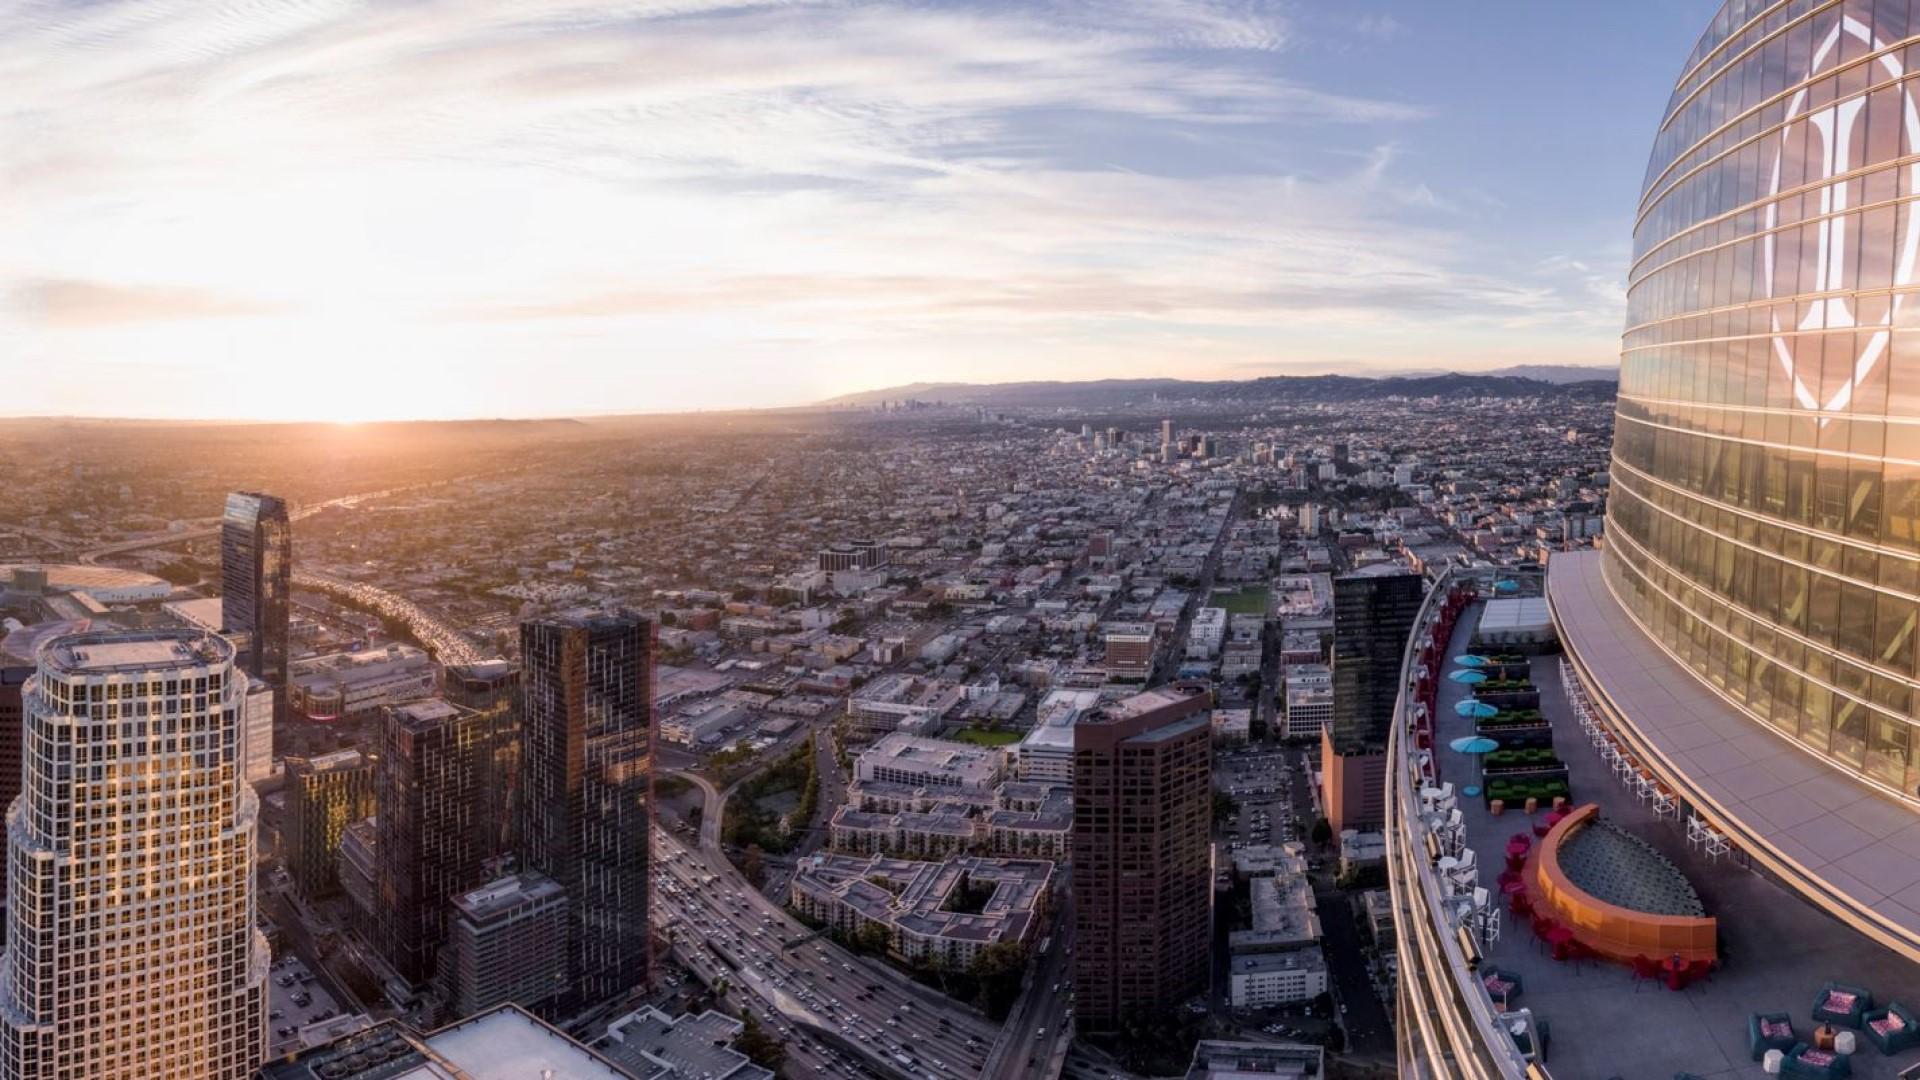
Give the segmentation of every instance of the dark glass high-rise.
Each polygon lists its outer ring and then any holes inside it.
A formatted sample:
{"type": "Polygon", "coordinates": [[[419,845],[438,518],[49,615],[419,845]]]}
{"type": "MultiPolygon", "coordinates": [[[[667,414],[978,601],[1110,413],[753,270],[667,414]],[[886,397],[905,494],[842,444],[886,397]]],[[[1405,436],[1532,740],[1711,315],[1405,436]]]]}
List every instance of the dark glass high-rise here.
{"type": "Polygon", "coordinates": [[[645,984],[648,977],[649,834],[651,823],[651,759],[654,626],[649,620],[629,614],[575,614],[532,620],[522,624],[522,734],[520,846],[525,865],[558,881],[570,895],[570,973],[574,997],[582,1004],[601,1003],[645,984]]]}
{"type": "Polygon", "coordinates": [[[274,690],[274,720],[277,725],[287,721],[288,645],[292,559],[290,519],[285,501],[276,496],[254,492],[233,492],[227,498],[221,537],[222,571],[222,631],[247,636],[243,667],[250,677],[268,682],[274,690]]]}

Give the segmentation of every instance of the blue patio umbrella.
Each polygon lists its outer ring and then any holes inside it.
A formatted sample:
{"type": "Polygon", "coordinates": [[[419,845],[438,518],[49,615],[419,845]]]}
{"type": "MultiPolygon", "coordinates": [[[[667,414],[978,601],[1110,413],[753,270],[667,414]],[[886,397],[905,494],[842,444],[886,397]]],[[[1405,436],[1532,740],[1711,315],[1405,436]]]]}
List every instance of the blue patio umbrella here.
{"type": "Polygon", "coordinates": [[[1460,666],[1474,668],[1485,666],[1488,662],[1485,657],[1471,654],[1464,654],[1453,657],[1453,663],[1460,666]]]}
{"type": "Polygon", "coordinates": [[[1481,718],[1489,718],[1497,715],[1499,710],[1493,705],[1472,699],[1465,699],[1455,704],[1456,714],[1464,717],[1481,718]]]}
{"type": "Polygon", "coordinates": [[[1492,739],[1480,736],[1467,736],[1453,740],[1449,745],[1452,749],[1459,752],[1471,754],[1478,754],[1490,752],[1499,748],[1499,743],[1492,739]]]}
{"type": "Polygon", "coordinates": [[[1460,683],[1476,684],[1487,680],[1488,676],[1483,672],[1463,669],[1452,672],[1449,677],[1453,681],[1460,683]]]}

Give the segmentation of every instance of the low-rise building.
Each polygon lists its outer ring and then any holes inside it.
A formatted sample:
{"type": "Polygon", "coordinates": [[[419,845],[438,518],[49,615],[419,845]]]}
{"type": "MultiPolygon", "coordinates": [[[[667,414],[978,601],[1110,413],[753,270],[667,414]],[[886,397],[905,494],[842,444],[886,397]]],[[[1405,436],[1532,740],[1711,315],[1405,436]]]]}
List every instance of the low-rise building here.
{"type": "Polygon", "coordinates": [[[870,925],[884,929],[892,954],[909,962],[939,959],[951,966],[966,967],[985,947],[1002,942],[1027,942],[1037,930],[1049,904],[1055,863],[1045,860],[967,856],[940,862],[923,862],[879,856],[817,855],[801,860],[790,885],[791,904],[800,914],[846,934],[870,925]]]}
{"type": "Polygon", "coordinates": [[[988,792],[1004,773],[1006,754],[1001,749],[911,735],[896,732],[885,736],[858,756],[855,762],[855,779],[861,782],[877,781],[914,787],[953,788],[976,792],[988,792]]]}
{"type": "Polygon", "coordinates": [[[1275,953],[1235,954],[1230,958],[1230,1002],[1235,1009],[1256,1009],[1309,1000],[1328,990],[1328,971],[1322,951],[1316,948],[1275,953]]]}
{"type": "Polygon", "coordinates": [[[729,1046],[744,1030],[743,1022],[713,1011],[671,1016],[649,1006],[608,1023],[606,1036],[595,1046],[596,1050],[640,1080],[774,1080],[774,1073],[751,1063],[747,1056],[729,1046]]]}
{"type": "Polygon", "coordinates": [[[1184,1080],[1260,1080],[1269,1076],[1281,1080],[1314,1080],[1324,1075],[1324,1051],[1322,1047],[1304,1044],[1202,1040],[1197,1046],[1184,1080]]]}
{"type": "Polygon", "coordinates": [[[1102,698],[1098,691],[1085,689],[1054,689],[1039,702],[1034,725],[1017,747],[1018,774],[1024,780],[1071,784],[1073,775],[1073,727],[1080,717],[1096,707],[1102,698]]]}
{"type": "Polygon", "coordinates": [[[1189,659],[1208,660],[1217,655],[1226,638],[1228,626],[1227,609],[1216,607],[1202,607],[1194,615],[1189,625],[1186,654],[1189,659]]]}
{"type": "Polygon", "coordinates": [[[958,684],[945,679],[929,679],[905,673],[892,673],[876,678],[850,697],[847,704],[848,718],[856,728],[870,734],[925,730],[937,724],[963,700],[964,692],[958,684]]]}
{"type": "Polygon", "coordinates": [[[407,645],[394,644],[378,649],[332,654],[295,662],[291,670],[288,696],[291,707],[313,721],[368,718],[385,706],[433,695],[436,691],[436,668],[426,651],[407,645]]]}

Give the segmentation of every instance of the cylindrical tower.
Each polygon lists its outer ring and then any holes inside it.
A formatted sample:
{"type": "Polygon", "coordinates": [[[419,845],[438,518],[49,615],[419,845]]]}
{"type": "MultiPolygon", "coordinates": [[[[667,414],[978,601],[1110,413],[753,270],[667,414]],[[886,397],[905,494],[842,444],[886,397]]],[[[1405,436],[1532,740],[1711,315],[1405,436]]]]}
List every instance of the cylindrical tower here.
{"type": "Polygon", "coordinates": [[[267,945],[256,927],[254,869],[257,798],[242,776],[245,676],[235,668],[233,645],[216,635],[192,631],[89,632],[57,638],[44,645],[24,694],[23,791],[7,812],[9,902],[6,951],[0,958],[0,1078],[30,1080],[244,1080],[266,1056],[267,945]]]}
{"type": "Polygon", "coordinates": [[[1686,63],[1657,136],[1636,224],[1609,505],[1607,579],[1614,592],[1655,641],[1750,716],[1908,801],[1920,801],[1920,737],[1914,729],[1920,578],[1920,223],[1920,106],[1915,105],[1920,7],[1863,0],[1815,4],[1729,0],[1686,63]]]}

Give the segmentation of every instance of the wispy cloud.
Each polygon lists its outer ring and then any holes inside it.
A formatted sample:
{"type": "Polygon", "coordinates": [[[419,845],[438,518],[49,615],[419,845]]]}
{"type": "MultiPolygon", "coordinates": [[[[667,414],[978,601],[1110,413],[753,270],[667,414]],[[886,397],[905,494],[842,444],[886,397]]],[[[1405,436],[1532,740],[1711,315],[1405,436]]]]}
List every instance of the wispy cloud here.
{"type": "MultiPolygon", "coordinates": [[[[832,391],[869,372],[990,379],[1011,371],[1160,370],[1324,347],[1342,327],[1435,335],[1553,318],[1561,292],[1469,266],[1449,204],[1398,151],[1394,132],[1428,118],[1419,103],[1335,92],[1301,77],[1288,60],[1300,34],[1286,3],[1245,0],[848,3],[837,0],[463,0],[450,6],[301,0],[254,5],[142,0],[0,3],[0,298],[0,338],[13,323],[16,355],[49,371],[140,355],[179,365],[209,350],[190,326],[207,322],[225,353],[268,352],[291,371],[310,364],[348,375],[472,363],[510,372],[515,355],[596,389],[640,354],[654,358],[648,403],[723,404],[743,386],[832,391]],[[98,330],[162,320],[177,331],[132,340],[98,330]]],[[[509,387],[500,400],[537,408],[509,387]]],[[[1397,34],[1389,18],[1364,33],[1397,34]]]]}

